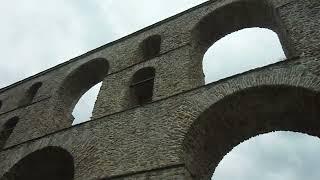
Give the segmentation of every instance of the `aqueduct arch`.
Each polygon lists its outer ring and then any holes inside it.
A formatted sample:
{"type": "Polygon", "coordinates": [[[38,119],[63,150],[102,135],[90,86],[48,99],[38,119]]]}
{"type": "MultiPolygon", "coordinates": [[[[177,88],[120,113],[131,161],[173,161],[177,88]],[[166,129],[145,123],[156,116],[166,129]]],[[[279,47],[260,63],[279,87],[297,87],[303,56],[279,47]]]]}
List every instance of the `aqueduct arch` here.
{"type": "Polygon", "coordinates": [[[277,33],[284,48],[285,54],[289,57],[291,56],[290,45],[287,38],[284,30],[280,21],[279,16],[273,4],[266,0],[262,0],[258,1],[254,0],[241,0],[228,3],[220,7],[206,15],[194,26],[191,33],[192,35],[192,40],[196,49],[203,53],[215,42],[226,35],[239,30],[247,28],[255,27],[266,28],[271,30],[277,33]]]}
{"type": "Polygon", "coordinates": [[[319,93],[301,87],[285,86],[280,85],[278,86],[261,86],[248,88],[234,93],[213,104],[198,117],[193,123],[186,136],[184,141],[185,153],[185,162],[187,168],[195,179],[209,179],[215,168],[222,159],[233,147],[250,138],[260,134],[275,131],[291,131],[304,133],[315,136],[320,137],[320,132],[318,128],[320,124],[319,120],[320,114],[318,110],[320,103],[320,98],[319,93]]]}
{"type": "Polygon", "coordinates": [[[287,58],[294,56],[294,51],[290,42],[290,40],[287,36],[286,31],[283,26],[276,8],[269,0],[239,0],[225,4],[202,17],[191,30],[191,39],[193,60],[196,68],[197,68],[196,75],[201,77],[203,70],[202,59],[207,50],[216,42],[225,36],[234,32],[248,28],[255,28],[253,27],[265,28],[271,30],[277,34],[281,43],[284,52],[287,58]]]}
{"type": "Polygon", "coordinates": [[[46,147],[38,150],[28,155],[23,158],[10,169],[0,180],[24,180],[28,179],[37,180],[45,180],[43,179],[50,180],[73,180],[74,174],[74,167],[73,158],[71,154],[62,148],[50,146],[51,147],[46,147]]]}
{"type": "Polygon", "coordinates": [[[109,69],[109,64],[107,60],[103,58],[96,58],[82,64],[74,69],[68,74],[59,87],[56,92],[56,97],[55,95],[57,101],[54,106],[59,108],[56,112],[63,117],[67,117],[72,124],[73,119],[72,112],[75,106],[82,95],[92,87],[103,80],[108,73],[109,69]]]}

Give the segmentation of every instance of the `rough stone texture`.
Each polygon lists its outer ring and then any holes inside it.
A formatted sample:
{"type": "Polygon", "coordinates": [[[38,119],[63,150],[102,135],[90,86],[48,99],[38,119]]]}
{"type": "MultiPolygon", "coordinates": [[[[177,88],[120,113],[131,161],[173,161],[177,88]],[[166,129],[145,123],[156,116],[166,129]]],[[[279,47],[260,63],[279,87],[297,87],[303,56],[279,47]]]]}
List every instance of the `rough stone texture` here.
{"type": "Polygon", "coordinates": [[[23,166],[22,160],[31,157],[47,147],[59,148],[69,153],[74,163],[74,180],[100,179],[208,179],[221,159],[233,147],[243,141],[262,133],[279,130],[287,130],[301,132],[320,137],[319,111],[320,99],[319,94],[320,86],[319,39],[320,41],[319,22],[320,17],[319,10],[320,4],[318,0],[219,0],[210,1],[116,41],[103,46],[55,67],[0,90],[0,131],[8,119],[18,116],[19,121],[0,153],[0,179],[6,179],[5,174],[19,174],[23,166]],[[278,34],[289,60],[253,70],[203,86],[202,58],[207,48],[220,38],[234,31],[249,27],[263,27],[270,28],[278,34]],[[152,102],[139,106],[134,106],[129,97],[130,85],[134,73],[145,67],[153,67],[155,71],[154,85],[152,102]],[[75,103],[82,94],[102,78],[103,82],[94,108],[92,120],[72,127],[71,111],[75,103]],[[144,59],[141,42],[153,35],[161,35],[160,51],[150,59],[144,59]],[[30,104],[19,106],[20,101],[31,86],[39,81],[43,83],[30,104]],[[85,76],[96,70],[97,59],[105,59],[108,65],[102,72],[95,75],[85,76]],[[77,81],[80,77],[83,81],[77,81]]]}
{"type": "Polygon", "coordinates": [[[189,173],[183,166],[179,165],[178,166],[176,165],[177,166],[172,166],[146,171],[139,172],[132,174],[127,174],[119,176],[113,177],[109,177],[104,179],[117,180],[154,180],[165,179],[184,180],[191,180],[190,174],[189,173]]]}

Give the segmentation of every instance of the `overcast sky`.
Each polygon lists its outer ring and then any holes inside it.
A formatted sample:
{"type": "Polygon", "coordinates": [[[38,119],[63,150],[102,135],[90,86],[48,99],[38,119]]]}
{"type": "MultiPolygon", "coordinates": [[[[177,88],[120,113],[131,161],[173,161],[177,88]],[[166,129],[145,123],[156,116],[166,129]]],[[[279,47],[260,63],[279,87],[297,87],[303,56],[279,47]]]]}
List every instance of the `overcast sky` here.
{"type": "MultiPolygon", "coordinates": [[[[56,0],[52,1],[42,0],[17,0],[7,1],[1,0],[0,13],[0,46],[1,50],[0,71],[0,87],[6,86],[79,55],[90,50],[119,38],[205,1],[203,0],[181,0],[177,1],[167,0],[94,0],[89,1],[79,0],[56,0]]],[[[244,180],[270,180],[298,180],[302,179],[315,180],[320,179],[320,171],[316,168],[320,159],[320,144],[317,138],[295,133],[282,132],[268,134],[257,137],[239,145],[225,157],[219,165],[214,174],[215,180],[227,180],[231,179],[244,180]]],[[[276,34],[269,30],[254,28],[236,32],[218,41],[209,49],[204,58],[204,70],[207,83],[257,67],[266,65],[283,59],[284,55],[276,34]]],[[[73,114],[76,118],[75,124],[89,119],[99,86],[96,86],[80,100],[73,114]]]]}

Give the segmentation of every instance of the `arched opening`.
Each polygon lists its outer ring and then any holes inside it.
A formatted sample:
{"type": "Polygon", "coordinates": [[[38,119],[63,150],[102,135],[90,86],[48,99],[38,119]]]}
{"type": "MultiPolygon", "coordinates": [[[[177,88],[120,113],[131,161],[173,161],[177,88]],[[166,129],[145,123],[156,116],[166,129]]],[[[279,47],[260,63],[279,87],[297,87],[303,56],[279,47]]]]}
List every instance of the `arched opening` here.
{"type": "Polygon", "coordinates": [[[84,122],[88,120],[92,117],[92,114],[95,102],[96,102],[98,94],[102,84],[102,82],[100,82],[89,89],[79,100],[75,106],[73,110],[72,114],[74,118],[73,125],[78,124],[84,122]]]}
{"type": "MultiPolygon", "coordinates": [[[[285,56],[289,58],[293,56],[294,52],[291,47],[289,40],[286,36],[286,31],[281,23],[279,16],[276,10],[270,2],[266,0],[241,0],[243,1],[238,1],[227,4],[213,11],[204,17],[196,24],[191,33],[193,50],[192,55],[195,64],[193,68],[198,69],[200,73],[203,65],[207,65],[202,62],[205,54],[212,45],[217,42],[219,47],[218,40],[224,41],[230,38],[227,35],[232,33],[241,34],[240,30],[248,28],[255,28],[256,31],[259,28],[265,28],[270,30],[269,32],[273,38],[274,34],[271,31],[277,34],[277,35],[284,52],[285,56]]],[[[224,51],[223,57],[217,57],[217,59],[208,57],[212,62],[211,64],[223,74],[231,75],[251,69],[262,65],[266,65],[266,63],[258,63],[265,60],[256,59],[257,65],[248,66],[247,58],[243,58],[236,56],[230,47],[226,46],[223,51],[224,51]],[[224,61],[224,63],[233,64],[237,71],[233,73],[232,70],[227,69],[229,64],[224,71],[219,68],[220,63],[214,63],[218,58],[219,62],[224,61]],[[231,61],[225,61],[228,55],[234,55],[231,61]],[[247,68],[239,69],[239,66],[247,66],[247,68]],[[241,64],[237,63],[241,61],[241,64]]],[[[237,47],[236,51],[244,51],[241,53],[246,53],[243,49],[246,42],[252,38],[253,33],[245,33],[246,37],[245,41],[237,41],[237,39],[233,41],[237,47]]],[[[248,56],[252,57],[256,53],[260,53],[254,50],[258,47],[253,47],[253,49],[247,51],[248,56]]],[[[281,56],[274,59],[269,59],[268,64],[275,62],[283,58],[281,56]]],[[[223,75],[218,76],[212,80],[207,80],[207,82],[213,81],[226,76],[223,75]]],[[[197,73],[198,71],[195,71],[196,75],[201,79],[203,78],[203,74],[197,73]]],[[[259,42],[259,47],[264,46],[263,42],[259,42]]],[[[274,40],[271,44],[277,43],[278,40],[274,40]]],[[[259,54],[265,54],[269,51],[264,51],[259,54]]],[[[214,48],[209,50],[208,55],[210,54],[210,51],[214,51],[214,48]]],[[[267,37],[259,37],[262,39],[267,37]]]]}
{"type": "Polygon", "coordinates": [[[151,59],[159,55],[160,51],[161,43],[161,36],[159,35],[153,35],[147,38],[140,44],[141,48],[144,61],[145,60],[151,59]]]}
{"type": "Polygon", "coordinates": [[[240,144],[234,148],[226,155],[224,157],[217,167],[211,179],[214,180],[222,180],[235,179],[240,180],[255,179],[270,180],[299,179],[318,180],[320,176],[320,173],[317,165],[320,160],[318,153],[320,149],[320,140],[318,137],[310,136],[305,134],[286,131],[279,131],[275,132],[259,135],[248,140],[240,144]]]}
{"type": "Polygon", "coordinates": [[[1,179],[2,180],[45,180],[43,179],[50,180],[72,180],[74,176],[74,164],[72,155],[64,149],[57,147],[47,147],[36,151],[28,155],[22,159],[9,170],[1,179]]]}
{"type": "Polygon", "coordinates": [[[15,127],[19,120],[19,118],[18,117],[14,117],[10,119],[2,126],[0,134],[0,149],[2,149],[5,145],[8,139],[12,133],[15,127]]]}
{"type": "Polygon", "coordinates": [[[256,68],[261,67],[284,60],[286,57],[283,50],[279,39],[276,33],[271,30],[263,28],[247,28],[235,32],[228,35],[222,38],[213,44],[206,52],[203,59],[203,69],[205,77],[205,84],[206,84],[240,73],[256,68]]]}
{"type": "Polygon", "coordinates": [[[33,99],[42,85],[42,82],[36,82],[38,83],[34,83],[26,92],[23,98],[20,100],[19,105],[20,106],[24,106],[32,103],[33,99]]]}
{"type": "MultiPolygon", "coordinates": [[[[59,107],[60,107],[57,116],[63,116],[60,118],[65,118],[70,119],[70,122],[73,122],[74,118],[72,114],[76,105],[81,97],[91,88],[96,85],[102,82],[102,81],[108,73],[109,68],[109,64],[107,60],[102,58],[98,58],[89,61],[81,65],[70,73],[63,82],[58,91],[58,98],[57,96],[59,107]]],[[[86,114],[91,114],[93,108],[87,106],[80,110],[88,113],[86,114]]],[[[91,96],[98,91],[99,85],[93,89],[94,93],[88,94],[91,96]]],[[[82,122],[89,119],[77,119],[76,123],[82,122]]]]}
{"type": "Polygon", "coordinates": [[[130,87],[131,93],[131,102],[135,105],[142,105],[144,104],[152,101],[153,91],[154,81],[155,73],[155,69],[151,67],[149,67],[141,69],[134,74],[132,79],[130,87]]]}
{"type": "Polygon", "coordinates": [[[184,141],[185,154],[184,158],[186,167],[195,179],[210,179],[210,178],[218,164],[227,153],[234,147],[246,140],[257,135],[275,131],[286,131],[299,132],[318,137],[320,136],[320,121],[319,123],[320,113],[319,109],[320,101],[319,93],[300,87],[282,86],[262,86],[245,89],[232,94],[226,97],[212,105],[206,110],[194,121],[187,134],[184,141]]]}

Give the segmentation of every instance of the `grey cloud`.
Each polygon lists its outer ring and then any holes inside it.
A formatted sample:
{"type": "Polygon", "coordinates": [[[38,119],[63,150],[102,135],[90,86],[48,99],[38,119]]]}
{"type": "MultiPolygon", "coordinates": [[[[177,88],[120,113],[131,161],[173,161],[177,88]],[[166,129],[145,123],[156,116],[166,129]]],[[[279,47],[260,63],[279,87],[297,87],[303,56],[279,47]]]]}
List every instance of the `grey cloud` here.
{"type": "Polygon", "coordinates": [[[240,180],[255,180],[253,179],[267,180],[271,179],[276,180],[298,180],[303,179],[314,180],[319,179],[320,173],[316,168],[320,158],[315,152],[320,150],[319,138],[309,136],[304,134],[289,132],[276,132],[262,135],[251,139],[239,145],[225,157],[219,165],[213,176],[217,180],[225,180],[233,178],[240,180]],[[235,167],[237,168],[235,172],[235,167]]]}

